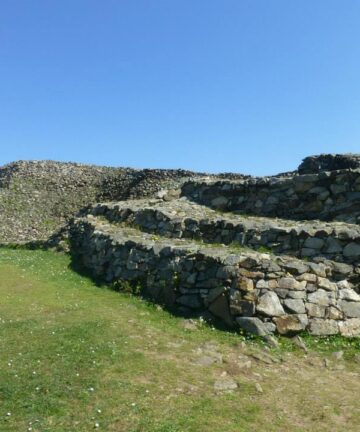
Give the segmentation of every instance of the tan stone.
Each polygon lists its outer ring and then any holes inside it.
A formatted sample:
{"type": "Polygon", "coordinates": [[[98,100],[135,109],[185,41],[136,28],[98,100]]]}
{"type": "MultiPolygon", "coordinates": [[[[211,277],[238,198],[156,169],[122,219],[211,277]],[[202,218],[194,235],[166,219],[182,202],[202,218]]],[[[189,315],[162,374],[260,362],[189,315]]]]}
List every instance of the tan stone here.
{"type": "Polygon", "coordinates": [[[315,274],[309,273],[305,273],[297,277],[298,282],[299,281],[303,281],[315,283],[317,280],[317,276],[315,274]]]}
{"type": "Polygon", "coordinates": [[[278,333],[283,334],[298,332],[304,330],[304,326],[303,324],[297,315],[293,314],[289,315],[285,315],[275,318],[274,319],[278,333]]]}
{"type": "Polygon", "coordinates": [[[339,322],[339,327],[340,333],[342,336],[349,337],[359,336],[360,334],[360,319],[356,318],[352,319],[351,319],[341,322],[339,322]]]}
{"type": "Polygon", "coordinates": [[[238,289],[248,292],[249,291],[253,291],[254,289],[254,284],[253,280],[246,277],[244,277],[238,280],[238,289]]]}
{"type": "Polygon", "coordinates": [[[343,319],[343,314],[340,310],[333,306],[329,306],[326,310],[326,318],[330,319],[339,320],[343,319]]]}

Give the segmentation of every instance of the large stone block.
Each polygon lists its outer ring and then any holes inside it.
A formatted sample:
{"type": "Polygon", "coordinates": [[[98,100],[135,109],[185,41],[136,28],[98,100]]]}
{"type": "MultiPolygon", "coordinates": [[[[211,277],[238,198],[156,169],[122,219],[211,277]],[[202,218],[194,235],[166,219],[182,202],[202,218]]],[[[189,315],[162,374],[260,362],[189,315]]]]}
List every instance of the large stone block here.
{"type": "Polygon", "coordinates": [[[266,293],[260,297],[256,306],[257,311],[271,317],[275,316],[279,316],[285,314],[284,310],[282,306],[276,293],[271,291],[266,293]]]}
{"type": "Polygon", "coordinates": [[[300,314],[306,313],[305,312],[305,308],[304,301],[300,299],[285,299],[283,302],[284,306],[293,313],[300,314]]]}
{"type": "Polygon", "coordinates": [[[314,318],[309,320],[309,330],[310,334],[319,336],[334,335],[339,333],[339,325],[337,321],[328,319],[329,320],[314,318]]]}
{"type": "Polygon", "coordinates": [[[360,319],[350,319],[346,321],[339,322],[339,326],[340,334],[343,336],[348,337],[352,337],[359,336],[360,334],[360,319]]]}
{"type": "Polygon", "coordinates": [[[274,318],[274,321],[276,325],[277,332],[283,335],[288,334],[299,332],[305,329],[305,326],[302,320],[296,315],[285,315],[278,317],[274,318]]]}
{"type": "Polygon", "coordinates": [[[343,300],[342,302],[341,300],[341,308],[347,318],[360,318],[360,302],[355,302],[343,300]]]}

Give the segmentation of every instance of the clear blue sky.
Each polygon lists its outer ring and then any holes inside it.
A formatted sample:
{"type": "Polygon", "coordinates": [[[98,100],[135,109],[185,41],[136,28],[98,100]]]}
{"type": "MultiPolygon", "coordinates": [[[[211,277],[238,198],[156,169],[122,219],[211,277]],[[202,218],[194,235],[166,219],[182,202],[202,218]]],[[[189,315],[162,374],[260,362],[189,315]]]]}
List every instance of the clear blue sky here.
{"type": "Polygon", "coordinates": [[[269,174],[295,168],[306,155],[327,152],[360,152],[360,0],[46,0],[0,0],[0,165],[18,159],[50,159],[120,166],[185,168],[210,172],[229,171],[257,174],[269,174]]]}

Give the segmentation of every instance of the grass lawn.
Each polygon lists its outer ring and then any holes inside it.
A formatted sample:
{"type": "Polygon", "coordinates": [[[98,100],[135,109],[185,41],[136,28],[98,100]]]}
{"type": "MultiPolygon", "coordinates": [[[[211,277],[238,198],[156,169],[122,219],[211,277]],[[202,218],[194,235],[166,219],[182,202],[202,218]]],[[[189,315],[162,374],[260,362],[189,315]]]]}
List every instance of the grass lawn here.
{"type": "Polygon", "coordinates": [[[165,311],[138,298],[96,286],[91,280],[72,271],[69,256],[48,251],[35,251],[1,248],[0,254],[0,431],[93,431],[159,432],[320,431],[360,431],[360,345],[358,340],[305,338],[310,350],[307,354],[286,339],[280,339],[280,348],[269,351],[261,342],[211,328],[199,322],[195,329],[188,329],[181,318],[173,317],[165,311]],[[222,391],[218,384],[230,382],[238,386],[230,392],[222,391]],[[344,360],[338,360],[332,352],[344,350],[344,360]]]}

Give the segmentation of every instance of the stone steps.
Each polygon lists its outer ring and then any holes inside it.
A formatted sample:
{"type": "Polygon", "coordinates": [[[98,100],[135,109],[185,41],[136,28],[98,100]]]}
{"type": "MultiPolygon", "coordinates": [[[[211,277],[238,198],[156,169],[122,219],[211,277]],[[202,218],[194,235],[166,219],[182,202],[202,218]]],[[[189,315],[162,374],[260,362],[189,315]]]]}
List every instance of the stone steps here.
{"type": "Polygon", "coordinates": [[[305,262],[295,258],[239,249],[235,251],[229,246],[215,246],[205,245],[193,240],[161,237],[129,227],[124,224],[111,223],[103,217],[90,214],[73,220],[69,232],[70,252],[94,276],[108,282],[138,284],[156,301],[181,311],[215,316],[228,326],[239,326],[245,330],[260,335],[275,333],[290,334],[305,330],[315,335],[341,334],[345,336],[360,335],[360,297],[355,291],[353,285],[346,280],[339,280],[332,263],[305,262]]]}
{"type": "Polygon", "coordinates": [[[155,200],[137,200],[98,204],[89,210],[93,215],[102,216],[111,222],[123,222],[134,225],[144,231],[174,238],[184,238],[200,240],[209,243],[236,244],[256,249],[262,247],[276,254],[285,254],[307,259],[321,257],[341,263],[347,263],[351,266],[343,265],[343,272],[347,268],[345,277],[352,273],[360,273],[360,226],[341,222],[306,221],[296,222],[291,220],[275,219],[263,217],[237,215],[232,213],[220,213],[209,208],[182,198],[169,201],[155,200]]]}

